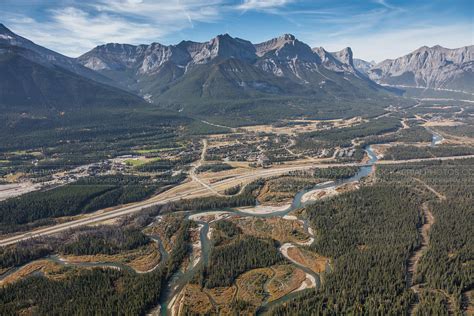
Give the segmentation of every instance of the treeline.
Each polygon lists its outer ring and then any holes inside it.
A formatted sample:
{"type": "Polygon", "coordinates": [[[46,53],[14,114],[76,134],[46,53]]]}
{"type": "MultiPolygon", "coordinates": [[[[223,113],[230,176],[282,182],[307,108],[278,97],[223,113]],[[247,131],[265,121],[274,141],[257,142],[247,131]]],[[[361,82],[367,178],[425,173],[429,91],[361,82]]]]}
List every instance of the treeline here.
{"type": "Polygon", "coordinates": [[[6,269],[16,267],[46,256],[52,253],[53,249],[53,245],[49,242],[44,242],[40,240],[26,240],[14,245],[3,247],[0,248],[0,269],[6,269]]]}
{"type": "Polygon", "coordinates": [[[177,231],[176,238],[173,245],[175,245],[167,262],[167,279],[169,279],[172,275],[178,269],[185,258],[189,252],[190,248],[189,246],[190,236],[189,230],[193,224],[190,220],[184,220],[180,225],[177,231]]]}
{"type": "Polygon", "coordinates": [[[339,146],[344,147],[348,147],[352,146],[352,140],[356,138],[360,138],[373,135],[380,135],[386,133],[397,131],[401,126],[400,122],[398,119],[390,117],[383,117],[381,118],[349,127],[341,128],[335,128],[313,132],[299,134],[297,138],[297,143],[296,147],[300,148],[304,148],[316,142],[322,143],[329,147],[339,146]]]}
{"type": "Polygon", "coordinates": [[[474,204],[474,193],[472,189],[474,185],[474,159],[463,159],[461,160],[420,162],[416,164],[388,165],[377,169],[377,178],[388,183],[397,182],[404,185],[414,185],[426,192],[426,198],[431,200],[429,206],[435,218],[435,222],[430,231],[430,246],[423,256],[418,267],[417,282],[423,283],[427,291],[423,291],[421,296],[422,310],[427,310],[430,306],[423,301],[427,296],[432,304],[434,299],[437,307],[441,312],[446,306],[447,302],[438,296],[429,298],[426,292],[436,291],[440,294],[445,293],[451,297],[453,303],[451,307],[455,313],[460,313],[462,306],[461,294],[474,288],[474,269],[469,263],[474,257],[472,227],[474,216],[472,205],[474,204]],[[416,182],[414,178],[419,179],[447,198],[442,200],[426,189],[422,183],[416,182]]]}
{"type": "Polygon", "coordinates": [[[16,198],[13,198],[0,202],[0,231],[3,233],[14,231],[20,225],[44,218],[75,215],[84,210],[93,199],[113,190],[114,186],[92,185],[68,185],[43,192],[32,192],[16,198]]]}
{"type": "MultiPolygon", "coordinates": [[[[447,198],[441,200],[433,194],[425,189],[428,193],[431,200],[429,207],[435,218],[435,222],[430,231],[430,246],[422,258],[418,270],[418,283],[423,283],[425,288],[446,293],[451,297],[454,303],[453,309],[455,313],[460,313],[462,302],[461,295],[474,287],[474,267],[471,263],[474,257],[474,236],[472,232],[472,224],[474,220],[473,206],[474,202],[474,159],[465,159],[461,160],[428,162],[414,164],[409,164],[393,166],[385,166],[378,171],[380,179],[384,179],[388,182],[395,181],[403,183],[411,182],[421,188],[425,187],[421,184],[414,182],[413,178],[418,178],[447,198]]],[[[440,300],[439,295],[432,299],[438,302],[436,306],[441,307],[438,303],[446,304],[446,300],[440,300]]],[[[424,309],[428,308],[428,304],[424,304],[424,309]]]]}
{"type": "Polygon", "coordinates": [[[35,315],[142,315],[158,304],[162,288],[183,260],[189,246],[189,221],[181,222],[180,232],[177,237],[175,249],[171,253],[169,259],[152,272],[144,274],[139,274],[129,271],[97,268],[71,271],[64,279],[53,280],[42,276],[32,276],[4,287],[0,289],[0,315],[16,315],[26,310],[35,315]]]}
{"type": "Polygon", "coordinates": [[[439,130],[456,136],[465,137],[470,137],[470,138],[474,137],[474,131],[473,120],[471,119],[472,120],[465,122],[468,124],[453,126],[441,126],[436,128],[439,129],[439,130]]]}
{"type": "Polygon", "coordinates": [[[79,180],[75,183],[44,191],[34,192],[0,202],[0,233],[6,233],[28,228],[25,224],[40,220],[91,212],[107,207],[139,201],[145,199],[164,187],[178,183],[182,178],[169,177],[154,179],[147,177],[112,175],[114,176],[91,177],[79,180]]]}
{"type": "Polygon", "coordinates": [[[334,180],[341,179],[349,178],[357,174],[359,170],[359,167],[331,167],[327,168],[318,168],[314,170],[313,175],[313,176],[317,178],[334,180]]]}
{"type": "Polygon", "coordinates": [[[162,159],[154,160],[150,162],[137,166],[136,165],[136,170],[143,172],[163,172],[177,168],[191,163],[199,159],[200,155],[199,151],[193,151],[191,152],[185,152],[178,155],[178,159],[162,159]]]}
{"type": "Polygon", "coordinates": [[[91,228],[87,227],[74,232],[72,236],[60,247],[60,252],[65,254],[82,255],[108,254],[110,255],[119,253],[121,251],[131,250],[147,244],[150,242],[150,238],[144,234],[139,229],[130,227],[129,228],[119,229],[113,226],[102,226],[98,228],[96,227],[91,228]]]}
{"type": "Polygon", "coordinates": [[[212,237],[212,243],[214,247],[216,247],[230,241],[241,234],[241,230],[235,223],[226,220],[216,221],[213,225],[214,230],[212,237]]]}
{"type": "Polygon", "coordinates": [[[161,291],[162,271],[158,269],[146,275],[137,275],[131,272],[125,272],[108,269],[94,269],[90,270],[83,270],[63,280],[54,281],[43,277],[30,277],[0,289],[0,314],[5,315],[17,315],[21,310],[30,309],[37,315],[90,315],[94,314],[137,315],[143,313],[157,302],[161,291]],[[114,284],[121,286],[116,288],[114,284]]]}
{"type": "Polygon", "coordinates": [[[182,133],[179,128],[191,123],[191,119],[158,113],[153,113],[146,109],[136,108],[132,114],[129,109],[115,108],[113,113],[106,109],[95,109],[94,114],[89,111],[78,109],[60,117],[55,112],[48,120],[40,119],[48,123],[43,126],[35,126],[30,122],[19,127],[18,123],[24,119],[13,120],[12,124],[4,125],[0,124],[0,147],[2,152],[11,152],[24,149],[29,150],[34,149],[42,153],[37,164],[31,162],[36,158],[25,160],[20,164],[9,166],[5,173],[25,172],[32,173],[55,172],[113,157],[135,153],[133,149],[143,144],[152,145],[156,148],[173,148],[181,141],[182,133]],[[127,111],[127,120],[123,119],[124,111],[127,111]]]}
{"type": "Polygon", "coordinates": [[[196,282],[205,287],[210,288],[231,286],[239,275],[247,271],[252,269],[270,266],[285,261],[285,259],[278,250],[274,240],[268,239],[261,239],[251,236],[243,236],[237,235],[236,239],[228,243],[218,246],[213,246],[210,253],[208,265],[199,271],[196,277],[196,282]]]}
{"type": "Polygon", "coordinates": [[[377,144],[395,142],[406,142],[410,143],[419,142],[431,142],[432,138],[432,134],[428,131],[422,126],[414,126],[407,129],[400,130],[395,133],[387,135],[371,136],[366,137],[363,142],[364,146],[373,144],[377,144]]]}
{"type": "Polygon", "coordinates": [[[428,147],[408,146],[399,145],[388,148],[384,155],[384,160],[397,160],[412,159],[423,158],[442,157],[453,156],[474,155],[474,148],[465,146],[451,146],[445,145],[433,147],[428,147]]]}
{"type": "Polygon", "coordinates": [[[199,166],[196,170],[197,173],[210,172],[217,172],[221,171],[230,170],[234,168],[230,165],[225,163],[215,163],[213,164],[207,164],[199,166]]]}
{"type": "Polygon", "coordinates": [[[421,221],[420,210],[421,200],[413,189],[393,183],[389,186],[383,185],[363,187],[357,191],[349,192],[334,198],[321,201],[307,207],[306,211],[312,228],[319,232],[319,237],[312,247],[315,252],[333,259],[331,273],[326,275],[321,292],[310,292],[270,311],[275,315],[306,315],[310,314],[323,315],[355,314],[362,315],[393,315],[407,314],[410,306],[416,298],[411,290],[406,287],[405,278],[406,262],[411,252],[420,242],[417,229],[421,221]]]}
{"type": "Polygon", "coordinates": [[[165,213],[178,211],[191,210],[208,210],[213,209],[234,207],[255,205],[258,192],[264,184],[264,180],[258,180],[247,185],[239,195],[221,197],[217,196],[189,199],[185,199],[175,202],[168,203],[160,207],[161,212],[165,213]]]}
{"type": "Polygon", "coordinates": [[[438,292],[434,292],[429,290],[425,291],[422,290],[421,292],[419,304],[416,307],[413,314],[418,316],[429,315],[437,315],[442,316],[440,315],[446,316],[450,315],[448,307],[448,301],[446,297],[442,293],[438,292]]]}

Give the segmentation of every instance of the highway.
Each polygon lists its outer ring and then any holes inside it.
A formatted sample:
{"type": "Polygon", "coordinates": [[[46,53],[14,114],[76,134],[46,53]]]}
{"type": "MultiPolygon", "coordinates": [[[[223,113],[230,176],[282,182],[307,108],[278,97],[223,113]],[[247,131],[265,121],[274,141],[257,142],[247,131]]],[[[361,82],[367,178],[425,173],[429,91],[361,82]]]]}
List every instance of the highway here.
{"type": "MultiPolygon", "coordinates": [[[[198,188],[190,188],[171,197],[165,197],[170,192],[166,191],[147,200],[117,208],[112,210],[100,210],[94,213],[88,214],[82,218],[51,226],[33,230],[28,232],[22,233],[0,240],[0,246],[5,246],[17,243],[32,238],[51,235],[66,231],[73,228],[97,223],[136,213],[146,208],[157,205],[164,204],[182,199],[209,195],[210,187],[212,192],[217,192],[220,188],[232,186],[250,182],[260,178],[265,178],[279,175],[287,173],[291,171],[305,170],[315,168],[344,167],[351,166],[365,166],[368,164],[358,163],[335,163],[317,164],[311,163],[306,165],[288,166],[283,165],[268,169],[260,169],[250,170],[246,173],[209,184],[202,185],[202,181],[196,181],[202,186],[198,188]]],[[[474,154],[464,156],[455,156],[436,158],[424,158],[407,160],[389,161],[378,160],[375,164],[398,164],[429,161],[474,158],[474,154]]],[[[178,189],[190,183],[184,183],[174,188],[178,189]]]]}

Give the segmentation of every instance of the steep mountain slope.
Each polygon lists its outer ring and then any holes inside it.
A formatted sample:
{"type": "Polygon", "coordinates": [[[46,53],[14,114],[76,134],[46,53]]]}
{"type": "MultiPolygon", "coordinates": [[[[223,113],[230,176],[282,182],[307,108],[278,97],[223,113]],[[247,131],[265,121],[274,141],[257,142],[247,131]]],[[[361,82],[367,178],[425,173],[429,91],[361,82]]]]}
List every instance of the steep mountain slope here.
{"type": "Polygon", "coordinates": [[[223,34],[203,43],[184,41],[176,45],[167,46],[156,43],[135,46],[119,44],[108,44],[97,47],[77,59],[80,63],[118,82],[152,102],[175,106],[179,109],[196,113],[202,107],[190,106],[190,103],[231,102],[259,98],[285,98],[293,96],[306,97],[312,96],[316,100],[326,100],[338,98],[363,98],[385,92],[384,89],[359,74],[352,64],[352,53],[349,48],[333,55],[321,49],[321,52],[315,51],[292,35],[288,34],[255,45],[248,41],[223,34]]]}
{"type": "Polygon", "coordinates": [[[454,49],[449,49],[439,46],[428,47],[424,46],[411,53],[393,60],[386,60],[372,67],[368,73],[371,79],[382,84],[411,87],[454,90],[466,91],[471,93],[474,92],[474,46],[470,46],[454,49]]]}
{"type": "Polygon", "coordinates": [[[0,23],[0,45],[3,47],[10,47],[12,46],[21,48],[25,48],[17,53],[21,54],[27,59],[46,66],[53,65],[81,76],[106,84],[113,85],[113,81],[86,67],[77,62],[74,58],[70,58],[38,45],[33,42],[14,33],[5,26],[0,23]]]}
{"type": "Polygon", "coordinates": [[[328,52],[322,47],[313,48],[313,51],[320,56],[323,64],[326,68],[338,72],[346,72],[354,74],[356,73],[356,69],[354,68],[353,61],[353,57],[352,50],[348,47],[340,51],[336,52],[328,52]]]}
{"type": "Polygon", "coordinates": [[[361,73],[366,76],[368,76],[368,73],[369,71],[376,63],[372,61],[370,62],[360,59],[354,58],[353,61],[355,68],[361,73]]]}
{"type": "Polygon", "coordinates": [[[32,56],[33,52],[25,52],[25,48],[11,47],[9,48],[0,48],[0,92],[0,106],[8,110],[31,109],[35,111],[46,110],[61,110],[110,105],[117,106],[136,105],[144,102],[141,99],[131,94],[80,76],[56,66],[50,66],[35,62],[24,57],[25,53],[32,56]]]}
{"type": "Polygon", "coordinates": [[[17,111],[21,108],[38,111],[47,109],[61,110],[108,105],[115,106],[136,105],[144,102],[142,99],[128,92],[120,90],[103,82],[112,82],[111,80],[83,66],[72,59],[42,47],[13,33],[4,26],[0,24],[0,87],[0,106],[8,111],[17,111]]]}

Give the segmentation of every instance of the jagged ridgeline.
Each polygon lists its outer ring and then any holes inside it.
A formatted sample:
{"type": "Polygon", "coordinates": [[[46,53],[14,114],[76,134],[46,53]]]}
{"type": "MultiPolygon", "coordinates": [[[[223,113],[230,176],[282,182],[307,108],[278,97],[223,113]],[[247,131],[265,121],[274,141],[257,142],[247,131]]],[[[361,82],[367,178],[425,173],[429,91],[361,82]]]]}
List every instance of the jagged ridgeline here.
{"type": "Polygon", "coordinates": [[[77,61],[81,64],[116,82],[125,89],[139,94],[149,101],[189,114],[210,115],[236,113],[240,116],[250,119],[263,113],[273,115],[281,112],[281,117],[292,115],[317,115],[319,111],[326,112],[326,116],[342,116],[338,112],[343,104],[366,109],[367,105],[373,104],[375,99],[384,103],[393,98],[386,90],[369,79],[354,67],[351,48],[347,48],[338,53],[330,53],[322,48],[312,48],[289,34],[258,44],[224,34],[203,43],[183,41],[176,45],[167,46],[157,43],[146,45],[108,44],[99,46],[79,57],[77,61]]]}

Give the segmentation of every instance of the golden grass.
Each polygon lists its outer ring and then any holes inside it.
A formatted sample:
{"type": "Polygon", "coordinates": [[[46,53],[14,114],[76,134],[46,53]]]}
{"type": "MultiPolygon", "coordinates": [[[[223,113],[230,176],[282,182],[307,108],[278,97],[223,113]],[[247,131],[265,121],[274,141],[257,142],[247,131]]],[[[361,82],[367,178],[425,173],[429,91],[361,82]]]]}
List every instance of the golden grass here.
{"type": "Polygon", "coordinates": [[[205,292],[209,294],[217,305],[219,309],[219,315],[232,315],[232,309],[231,304],[235,299],[237,292],[237,286],[232,286],[230,287],[221,287],[210,289],[204,289],[205,292]]]}
{"type": "Polygon", "coordinates": [[[329,258],[328,258],[298,247],[290,247],[288,250],[288,256],[295,261],[304,266],[310,269],[316,273],[320,273],[325,271],[327,262],[329,262],[329,258]]]}
{"type": "Polygon", "coordinates": [[[320,180],[315,178],[309,177],[300,177],[282,176],[277,178],[271,179],[266,181],[264,186],[259,193],[257,198],[260,203],[270,202],[275,203],[279,203],[289,201],[293,199],[295,194],[299,191],[304,187],[310,187],[320,182],[320,180]],[[292,185],[293,187],[288,186],[292,185]]]}
{"type": "Polygon", "coordinates": [[[292,265],[279,265],[272,268],[274,272],[274,276],[268,284],[268,291],[270,296],[269,301],[276,300],[288,294],[297,289],[306,278],[306,273],[302,270],[292,265]]]}
{"type": "Polygon", "coordinates": [[[132,268],[138,272],[145,272],[155,267],[160,261],[160,252],[156,243],[152,243],[130,251],[125,251],[115,255],[109,255],[103,254],[78,256],[70,255],[62,257],[68,262],[73,263],[80,263],[107,262],[111,262],[124,264],[132,268]]]}
{"type": "Polygon", "coordinates": [[[46,277],[53,279],[60,279],[65,277],[65,273],[68,269],[61,265],[48,260],[37,260],[39,261],[34,261],[26,265],[20,269],[16,271],[0,281],[0,286],[8,285],[26,277],[37,271],[41,271],[46,277]]]}
{"type": "Polygon", "coordinates": [[[191,284],[187,284],[180,294],[180,297],[176,301],[180,303],[178,315],[182,315],[185,310],[187,314],[197,314],[201,315],[205,314],[209,314],[215,310],[207,294],[201,290],[200,285],[191,284]]]}
{"type": "Polygon", "coordinates": [[[311,237],[304,230],[303,225],[300,221],[292,220],[288,220],[278,217],[267,218],[245,217],[237,217],[229,219],[241,228],[243,233],[245,234],[263,238],[271,238],[283,243],[289,242],[296,243],[307,242],[311,237]]]}
{"type": "Polygon", "coordinates": [[[271,268],[261,268],[248,271],[238,277],[236,281],[236,284],[238,288],[237,299],[245,301],[255,306],[260,306],[265,300],[267,295],[266,294],[264,286],[267,281],[272,277],[273,277],[274,273],[271,268]]]}

